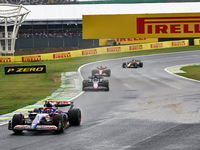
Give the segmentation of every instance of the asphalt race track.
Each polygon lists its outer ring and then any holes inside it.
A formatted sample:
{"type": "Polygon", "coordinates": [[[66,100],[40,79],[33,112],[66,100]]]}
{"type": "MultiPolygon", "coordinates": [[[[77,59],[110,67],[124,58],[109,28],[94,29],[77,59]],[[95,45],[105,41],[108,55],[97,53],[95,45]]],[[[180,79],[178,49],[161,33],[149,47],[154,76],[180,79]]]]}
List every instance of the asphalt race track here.
{"type": "Polygon", "coordinates": [[[82,121],[81,126],[74,127],[70,127],[61,134],[56,134],[52,132],[45,131],[41,132],[37,131],[25,131],[21,134],[17,135],[12,132],[7,130],[7,125],[0,126],[0,149],[3,150],[13,149],[18,150],[27,150],[40,149],[45,150],[49,149],[54,150],[200,150],[200,102],[200,82],[193,81],[178,77],[165,71],[165,68],[177,65],[200,63],[200,51],[192,51],[188,52],[184,52],[145,56],[135,57],[133,58],[143,60],[144,68],[121,68],[122,62],[130,61],[132,58],[125,58],[94,63],[81,67],[81,74],[85,80],[91,74],[91,70],[101,65],[106,66],[111,69],[111,78],[109,76],[110,92],[85,92],[79,97],[74,100],[75,107],[79,107],[82,111],[82,121]]]}

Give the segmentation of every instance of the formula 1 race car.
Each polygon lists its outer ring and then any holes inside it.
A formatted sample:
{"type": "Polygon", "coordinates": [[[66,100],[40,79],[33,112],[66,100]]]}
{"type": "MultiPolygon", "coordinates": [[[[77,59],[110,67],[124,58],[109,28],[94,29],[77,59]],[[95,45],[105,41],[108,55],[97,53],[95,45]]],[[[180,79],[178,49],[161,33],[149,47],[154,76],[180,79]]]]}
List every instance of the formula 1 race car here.
{"type": "Polygon", "coordinates": [[[100,66],[101,67],[97,67],[97,69],[93,69],[92,72],[92,76],[96,76],[94,75],[99,76],[103,76],[110,77],[111,73],[111,70],[109,69],[106,68],[108,67],[104,67],[100,66]]]}
{"type": "Polygon", "coordinates": [[[136,68],[141,67],[142,69],[143,65],[143,61],[142,63],[141,60],[133,60],[135,59],[131,60],[131,61],[126,63],[125,61],[122,65],[123,68],[136,68]]]}
{"type": "Polygon", "coordinates": [[[107,80],[103,80],[103,77],[101,76],[90,76],[89,75],[88,80],[83,80],[82,89],[83,91],[92,90],[96,90],[96,91],[100,90],[109,91],[109,81],[107,80]]]}
{"type": "Polygon", "coordinates": [[[81,113],[80,109],[76,108],[73,108],[73,102],[66,101],[54,102],[50,101],[46,101],[44,105],[44,107],[36,108],[32,111],[29,111],[29,112],[28,116],[24,116],[23,114],[15,114],[8,124],[8,129],[11,130],[16,133],[20,133],[24,130],[33,130],[31,131],[40,130],[53,130],[57,132],[63,132],[69,125],[73,125],[76,126],[80,125],[81,119],[81,113]],[[59,110],[58,111],[58,107],[64,107],[66,106],[70,106],[68,112],[63,112],[59,110]]]}

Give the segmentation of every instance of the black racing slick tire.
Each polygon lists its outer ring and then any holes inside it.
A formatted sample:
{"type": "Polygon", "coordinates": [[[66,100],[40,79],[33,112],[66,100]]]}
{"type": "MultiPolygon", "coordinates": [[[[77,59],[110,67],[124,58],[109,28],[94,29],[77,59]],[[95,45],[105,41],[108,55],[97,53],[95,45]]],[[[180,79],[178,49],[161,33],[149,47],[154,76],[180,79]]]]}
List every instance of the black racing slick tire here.
{"type": "Polygon", "coordinates": [[[108,80],[104,80],[103,82],[103,86],[104,86],[108,87],[109,85],[109,81],[108,80]]]}
{"type": "Polygon", "coordinates": [[[123,63],[122,66],[124,68],[126,68],[126,63],[123,63]]]}
{"type": "MultiPolygon", "coordinates": [[[[12,119],[12,127],[13,129],[15,126],[18,125],[22,125],[23,123],[24,116],[21,114],[15,114],[12,119]]],[[[14,128],[13,131],[13,132],[18,133],[22,133],[23,130],[14,130],[14,128]]]]}
{"type": "Polygon", "coordinates": [[[86,81],[88,80],[83,80],[82,85],[82,90],[85,91],[85,87],[87,87],[88,82],[86,81]]]}
{"type": "Polygon", "coordinates": [[[109,68],[107,71],[107,76],[110,77],[111,75],[111,70],[109,68]]]}
{"type": "Polygon", "coordinates": [[[81,122],[81,113],[80,109],[76,108],[72,108],[74,109],[70,109],[68,112],[69,122],[69,124],[75,126],[79,126],[81,122]]]}
{"type": "Polygon", "coordinates": [[[139,64],[139,67],[143,68],[141,67],[143,67],[143,63],[141,61],[139,64]]]}
{"type": "Polygon", "coordinates": [[[98,74],[98,70],[92,70],[92,76],[96,76],[94,75],[98,74]]]}
{"type": "Polygon", "coordinates": [[[64,116],[65,115],[60,114],[57,114],[53,115],[53,125],[54,125],[59,129],[55,132],[60,132],[61,133],[62,131],[63,133],[66,127],[66,120],[64,116]]]}
{"type": "Polygon", "coordinates": [[[109,91],[109,87],[106,87],[108,88],[104,91],[109,91]]]}
{"type": "Polygon", "coordinates": [[[35,108],[33,111],[33,112],[38,113],[40,112],[39,108],[35,108]]]}

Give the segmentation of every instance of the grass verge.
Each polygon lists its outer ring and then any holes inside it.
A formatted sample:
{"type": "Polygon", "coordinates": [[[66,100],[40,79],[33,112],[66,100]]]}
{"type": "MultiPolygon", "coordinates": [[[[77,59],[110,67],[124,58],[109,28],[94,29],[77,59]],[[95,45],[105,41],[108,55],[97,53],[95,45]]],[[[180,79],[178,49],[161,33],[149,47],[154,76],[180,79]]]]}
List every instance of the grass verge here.
{"type": "Polygon", "coordinates": [[[200,80],[200,65],[189,65],[191,66],[186,66],[181,68],[181,70],[185,72],[186,73],[177,73],[177,75],[183,76],[189,78],[197,80],[200,80]]]}
{"type": "Polygon", "coordinates": [[[83,57],[76,58],[72,58],[57,60],[46,61],[36,62],[23,63],[7,64],[0,64],[0,102],[0,115],[11,112],[19,108],[36,103],[38,101],[47,97],[51,95],[52,92],[59,88],[61,82],[60,80],[60,76],[62,72],[76,71],[78,68],[80,66],[87,63],[101,60],[112,59],[116,58],[125,57],[156,54],[163,53],[167,53],[184,51],[199,50],[200,46],[190,46],[186,47],[171,48],[151,50],[139,51],[120,53],[100,55],[83,57]],[[31,65],[37,65],[39,64],[45,64],[47,69],[47,74],[32,74],[10,75],[4,75],[4,66],[31,65]]]}

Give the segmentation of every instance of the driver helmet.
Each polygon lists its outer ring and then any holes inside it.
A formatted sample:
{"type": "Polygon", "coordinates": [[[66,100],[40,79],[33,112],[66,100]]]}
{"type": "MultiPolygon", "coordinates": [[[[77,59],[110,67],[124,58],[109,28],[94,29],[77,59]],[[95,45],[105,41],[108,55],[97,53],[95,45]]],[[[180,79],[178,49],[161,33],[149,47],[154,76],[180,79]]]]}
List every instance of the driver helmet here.
{"type": "Polygon", "coordinates": [[[51,113],[51,109],[47,109],[47,113],[51,113]]]}
{"type": "Polygon", "coordinates": [[[48,108],[44,110],[44,113],[51,113],[51,109],[49,108],[48,108]]]}

